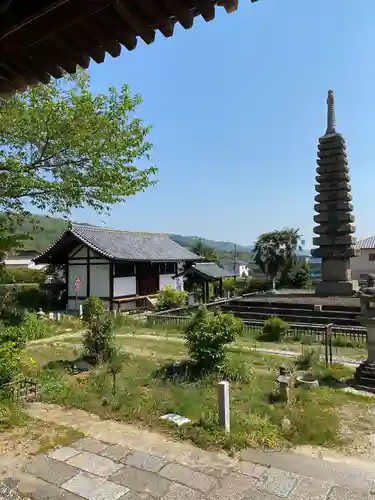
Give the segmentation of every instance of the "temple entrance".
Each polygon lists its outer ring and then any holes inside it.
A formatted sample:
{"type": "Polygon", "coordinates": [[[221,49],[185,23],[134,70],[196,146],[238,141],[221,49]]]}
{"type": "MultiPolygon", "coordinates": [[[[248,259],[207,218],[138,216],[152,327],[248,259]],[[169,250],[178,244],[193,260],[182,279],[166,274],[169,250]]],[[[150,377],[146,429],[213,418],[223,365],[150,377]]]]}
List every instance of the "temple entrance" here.
{"type": "Polygon", "coordinates": [[[136,268],[137,290],[137,295],[143,296],[148,295],[156,294],[159,289],[159,273],[158,266],[150,263],[140,263],[142,264],[137,264],[136,268]]]}

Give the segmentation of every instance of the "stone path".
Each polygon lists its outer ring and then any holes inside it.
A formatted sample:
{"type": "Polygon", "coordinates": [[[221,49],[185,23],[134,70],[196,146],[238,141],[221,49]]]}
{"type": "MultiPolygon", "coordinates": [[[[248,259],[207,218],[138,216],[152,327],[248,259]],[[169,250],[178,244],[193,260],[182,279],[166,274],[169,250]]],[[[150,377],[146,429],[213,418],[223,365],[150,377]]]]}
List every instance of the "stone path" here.
{"type": "Polygon", "coordinates": [[[288,463],[288,458],[271,454],[269,460],[284,460],[288,469],[295,467],[299,472],[293,472],[272,466],[263,465],[249,460],[254,458],[253,452],[263,464],[266,454],[249,451],[242,453],[242,459],[231,465],[227,464],[217,469],[217,464],[194,467],[190,467],[174,461],[168,457],[151,454],[116,444],[112,444],[90,438],[83,438],[69,446],[58,448],[45,455],[38,455],[27,466],[25,471],[5,481],[8,486],[33,500],[61,499],[68,500],[151,500],[155,499],[174,500],[275,500],[279,499],[300,500],[367,500],[372,497],[373,480],[355,471],[330,470],[329,463],[326,471],[319,462],[313,464],[311,470],[307,470],[298,457],[294,464],[288,463]],[[345,484],[334,484],[335,480],[345,484]]]}
{"type": "Polygon", "coordinates": [[[32,500],[152,500],[156,499],[175,500],[375,500],[375,468],[373,463],[367,463],[367,467],[358,467],[290,453],[264,452],[245,450],[235,458],[219,453],[203,451],[185,442],[175,442],[160,434],[118,422],[101,420],[96,416],[77,409],[66,410],[54,405],[36,404],[30,406],[30,415],[48,421],[55,421],[85,431],[88,436],[68,446],[55,449],[46,454],[36,456],[25,466],[24,470],[5,480],[6,485],[32,500]]]}

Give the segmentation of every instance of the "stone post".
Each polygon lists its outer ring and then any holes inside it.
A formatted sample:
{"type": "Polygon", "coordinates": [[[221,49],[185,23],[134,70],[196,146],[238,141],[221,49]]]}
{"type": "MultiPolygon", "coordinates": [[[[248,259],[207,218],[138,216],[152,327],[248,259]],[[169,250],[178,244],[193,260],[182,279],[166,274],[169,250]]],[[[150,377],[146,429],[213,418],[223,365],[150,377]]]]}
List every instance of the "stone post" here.
{"type": "Polygon", "coordinates": [[[224,428],[227,433],[231,432],[230,431],[230,413],[229,390],[229,384],[226,380],[218,383],[218,392],[219,414],[219,422],[220,426],[224,428]]]}
{"type": "Polygon", "coordinates": [[[375,275],[371,274],[368,276],[367,287],[361,288],[359,295],[361,303],[361,313],[358,318],[359,322],[367,329],[367,349],[368,351],[367,360],[361,363],[359,367],[356,369],[355,378],[356,383],[362,387],[374,390],[375,388],[375,275]]]}

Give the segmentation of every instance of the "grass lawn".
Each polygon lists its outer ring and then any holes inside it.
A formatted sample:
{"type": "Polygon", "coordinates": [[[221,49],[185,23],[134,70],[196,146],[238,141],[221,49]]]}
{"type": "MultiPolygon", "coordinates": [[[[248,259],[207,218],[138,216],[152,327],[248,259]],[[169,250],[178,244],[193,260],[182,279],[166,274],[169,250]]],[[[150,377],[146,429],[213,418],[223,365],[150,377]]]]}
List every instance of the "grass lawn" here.
{"type": "MultiPolygon", "coordinates": [[[[313,390],[295,389],[293,400],[290,404],[272,403],[270,397],[275,388],[275,381],[278,365],[292,363],[291,358],[266,355],[255,352],[229,352],[231,375],[238,381],[230,383],[231,417],[231,432],[228,436],[218,427],[217,406],[217,381],[210,377],[195,381],[184,380],[174,381],[165,376],[164,365],[184,360],[187,355],[184,344],[145,338],[119,337],[117,342],[129,355],[117,377],[116,394],[112,395],[112,377],[101,368],[93,370],[87,374],[73,375],[61,364],[47,365],[50,361],[77,359],[81,346],[67,343],[59,345],[35,345],[28,348],[30,354],[38,363],[37,375],[44,401],[85,409],[102,417],[117,419],[162,430],[182,439],[187,439],[204,448],[222,448],[231,451],[245,447],[276,448],[301,444],[329,446],[343,446],[355,435],[359,419],[364,433],[375,425],[373,421],[359,418],[367,409],[369,398],[348,394],[336,389],[324,387],[313,390]],[[167,413],[178,413],[191,419],[192,423],[179,429],[160,420],[160,416],[167,413]]],[[[321,367],[315,367],[321,376],[351,377],[352,371],[343,367],[332,369],[329,373],[321,367]]]]}

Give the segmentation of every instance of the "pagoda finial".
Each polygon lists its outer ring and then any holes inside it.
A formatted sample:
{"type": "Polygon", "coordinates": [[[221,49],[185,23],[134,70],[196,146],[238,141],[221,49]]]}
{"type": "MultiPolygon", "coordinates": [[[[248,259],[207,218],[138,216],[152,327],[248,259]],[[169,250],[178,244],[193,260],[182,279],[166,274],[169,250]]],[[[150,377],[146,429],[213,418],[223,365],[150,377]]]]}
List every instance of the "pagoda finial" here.
{"type": "Polygon", "coordinates": [[[336,128],[335,130],[336,125],[335,110],[334,98],[334,94],[333,90],[329,90],[328,92],[327,105],[328,108],[327,113],[327,126],[326,135],[333,134],[336,132],[336,128]]]}

